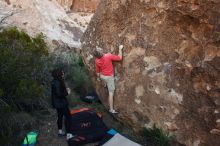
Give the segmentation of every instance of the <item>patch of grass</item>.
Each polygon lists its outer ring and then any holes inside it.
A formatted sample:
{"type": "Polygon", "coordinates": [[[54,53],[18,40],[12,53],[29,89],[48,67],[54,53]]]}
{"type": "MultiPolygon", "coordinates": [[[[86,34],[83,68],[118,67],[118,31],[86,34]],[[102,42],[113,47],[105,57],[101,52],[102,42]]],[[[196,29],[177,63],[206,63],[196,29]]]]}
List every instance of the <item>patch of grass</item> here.
{"type": "Polygon", "coordinates": [[[153,128],[144,128],[143,133],[143,134],[147,141],[153,145],[158,146],[171,146],[171,141],[174,140],[174,136],[164,131],[160,128],[156,127],[156,125],[154,125],[153,128]]]}

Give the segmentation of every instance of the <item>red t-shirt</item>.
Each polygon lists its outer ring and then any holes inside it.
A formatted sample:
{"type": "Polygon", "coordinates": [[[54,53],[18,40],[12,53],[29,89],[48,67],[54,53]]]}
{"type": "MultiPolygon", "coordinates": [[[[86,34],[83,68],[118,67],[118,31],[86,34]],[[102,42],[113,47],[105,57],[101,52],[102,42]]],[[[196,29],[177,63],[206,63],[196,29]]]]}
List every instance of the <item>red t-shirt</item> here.
{"type": "Polygon", "coordinates": [[[96,66],[96,73],[101,73],[103,75],[108,76],[112,76],[114,75],[114,71],[112,63],[112,61],[120,61],[122,58],[121,57],[116,55],[113,55],[110,53],[106,54],[105,54],[100,58],[96,58],[95,62],[96,66]]]}

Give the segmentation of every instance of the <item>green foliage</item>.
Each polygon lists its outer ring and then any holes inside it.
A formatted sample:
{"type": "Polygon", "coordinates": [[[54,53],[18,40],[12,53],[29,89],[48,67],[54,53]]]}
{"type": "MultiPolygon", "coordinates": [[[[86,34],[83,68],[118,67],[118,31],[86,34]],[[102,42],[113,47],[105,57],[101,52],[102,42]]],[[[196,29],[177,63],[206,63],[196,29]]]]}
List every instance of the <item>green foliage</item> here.
{"type": "Polygon", "coordinates": [[[82,57],[79,57],[78,60],[78,65],[81,67],[85,67],[82,57]]]}
{"type": "MultiPolygon", "coordinates": [[[[87,92],[92,89],[91,81],[84,66],[83,60],[73,52],[60,53],[53,56],[49,55],[47,44],[44,40],[44,36],[40,34],[35,37],[31,37],[23,31],[19,31],[16,27],[0,30],[0,126],[1,124],[0,133],[0,145],[8,146],[9,141],[14,142],[18,135],[22,135],[21,131],[29,130],[33,125],[35,123],[30,113],[35,113],[37,109],[38,111],[49,107],[44,98],[46,96],[50,96],[50,90],[51,70],[55,68],[63,68],[66,73],[66,80],[69,86],[72,90],[76,90],[78,93],[87,92]]],[[[74,103],[78,98],[72,99],[74,103]]],[[[17,143],[10,145],[19,145],[17,143]]]]}
{"type": "Polygon", "coordinates": [[[25,80],[22,80],[20,81],[16,90],[15,94],[19,96],[17,97],[27,98],[40,97],[42,92],[43,92],[43,86],[38,83],[38,82],[31,80],[23,79],[25,80]]]}
{"type": "Polygon", "coordinates": [[[92,83],[89,76],[87,71],[84,65],[82,58],[70,51],[71,52],[68,52],[57,54],[53,57],[54,59],[54,68],[63,68],[66,73],[66,80],[71,88],[77,92],[77,93],[88,92],[91,90],[92,90],[92,83]]]}
{"type": "Polygon", "coordinates": [[[174,138],[174,137],[165,132],[160,128],[157,128],[154,124],[153,128],[144,128],[143,133],[147,140],[148,141],[156,145],[157,146],[168,146],[172,145],[170,143],[174,138]]]}
{"type": "Polygon", "coordinates": [[[29,114],[22,110],[32,111],[29,107],[39,107],[42,105],[38,104],[40,100],[45,94],[45,89],[44,85],[49,82],[47,78],[44,77],[49,74],[49,67],[50,62],[48,50],[48,48],[45,42],[42,33],[33,38],[24,32],[17,29],[18,28],[13,27],[0,31],[0,94],[0,126],[1,124],[0,133],[0,145],[7,145],[10,140],[10,142],[14,141],[13,136],[18,135],[33,124],[33,118],[29,114]]]}
{"type": "Polygon", "coordinates": [[[1,67],[0,74],[0,88],[3,91],[5,98],[17,98],[21,96],[29,96],[35,94],[34,98],[41,96],[42,92],[40,84],[43,79],[38,77],[42,77],[41,72],[43,64],[42,60],[41,60],[44,56],[48,56],[48,50],[46,45],[41,34],[33,38],[32,38],[25,33],[21,31],[19,31],[15,28],[4,29],[0,34],[0,69],[1,67]],[[40,92],[37,95],[36,92],[40,92]],[[37,88],[35,89],[32,88],[37,88]]]}
{"type": "Polygon", "coordinates": [[[0,88],[0,96],[1,98],[4,94],[3,90],[0,88]]]}

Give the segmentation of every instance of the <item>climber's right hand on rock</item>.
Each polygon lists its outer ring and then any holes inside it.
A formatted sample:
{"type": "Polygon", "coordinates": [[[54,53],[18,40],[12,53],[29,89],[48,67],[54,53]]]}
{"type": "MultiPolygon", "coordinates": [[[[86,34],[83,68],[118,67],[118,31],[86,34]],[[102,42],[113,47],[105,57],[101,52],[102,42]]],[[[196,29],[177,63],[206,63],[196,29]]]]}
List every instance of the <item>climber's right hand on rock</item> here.
{"type": "Polygon", "coordinates": [[[124,47],[125,46],[121,45],[119,46],[119,50],[122,50],[124,47]]]}

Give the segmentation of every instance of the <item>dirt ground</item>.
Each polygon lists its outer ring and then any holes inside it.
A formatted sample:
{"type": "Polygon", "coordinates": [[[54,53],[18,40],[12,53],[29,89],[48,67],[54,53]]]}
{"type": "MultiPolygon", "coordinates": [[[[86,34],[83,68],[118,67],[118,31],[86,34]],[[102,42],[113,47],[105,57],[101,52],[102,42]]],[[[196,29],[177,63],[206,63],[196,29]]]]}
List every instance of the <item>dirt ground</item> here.
{"type": "Polygon", "coordinates": [[[54,110],[51,115],[49,116],[51,117],[46,118],[44,122],[43,122],[41,127],[39,131],[38,144],[40,146],[67,146],[67,142],[66,142],[65,138],[59,138],[57,135],[56,117],[56,114],[54,110]]]}

